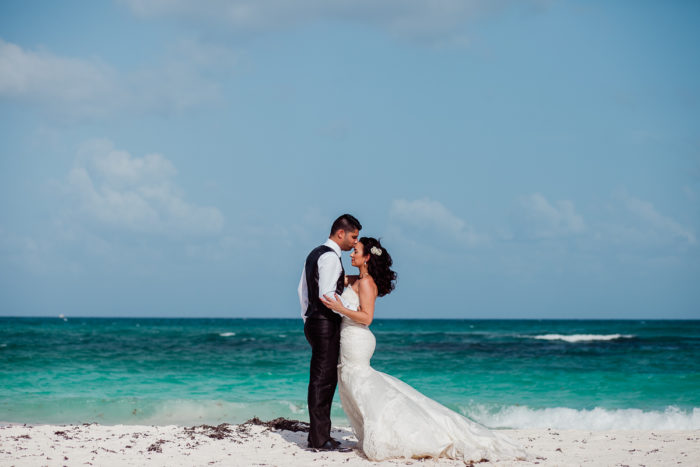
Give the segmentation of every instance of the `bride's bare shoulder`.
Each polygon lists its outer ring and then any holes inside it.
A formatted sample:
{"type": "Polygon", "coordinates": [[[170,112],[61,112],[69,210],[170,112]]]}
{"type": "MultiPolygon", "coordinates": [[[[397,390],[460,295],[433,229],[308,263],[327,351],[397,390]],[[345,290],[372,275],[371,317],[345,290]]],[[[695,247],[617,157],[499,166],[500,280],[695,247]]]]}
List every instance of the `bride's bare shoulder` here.
{"type": "Polygon", "coordinates": [[[377,286],[376,286],[375,282],[371,276],[368,275],[362,278],[359,278],[357,282],[359,291],[371,291],[376,294],[377,290],[377,286]]]}

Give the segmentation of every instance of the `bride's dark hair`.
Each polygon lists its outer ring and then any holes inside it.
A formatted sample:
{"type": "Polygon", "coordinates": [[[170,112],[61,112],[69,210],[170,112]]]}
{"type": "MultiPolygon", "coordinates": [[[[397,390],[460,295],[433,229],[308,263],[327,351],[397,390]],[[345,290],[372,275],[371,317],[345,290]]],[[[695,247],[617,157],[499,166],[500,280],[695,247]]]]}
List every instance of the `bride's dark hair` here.
{"type": "Polygon", "coordinates": [[[383,296],[388,294],[394,289],[397,276],[396,272],[390,269],[393,263],[392,259],[387,250],[381,244],[379,240],[371,237],[363,237],[358,240],[363,246],[363,255],[370,255],[370,259],[367,264],[368,268],[368,272],[373,279],[378,289],[378,296],[383,296]],[[374,252],[371,250],[374,248],[374,252]]]}

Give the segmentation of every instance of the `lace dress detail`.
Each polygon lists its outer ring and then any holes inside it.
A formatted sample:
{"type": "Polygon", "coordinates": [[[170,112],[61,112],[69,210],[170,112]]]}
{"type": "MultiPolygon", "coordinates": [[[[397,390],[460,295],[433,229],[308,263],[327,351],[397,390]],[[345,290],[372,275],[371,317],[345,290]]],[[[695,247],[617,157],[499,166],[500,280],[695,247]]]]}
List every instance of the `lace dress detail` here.
{"type": "MultiPolygon", "coordinates": [[[[375,349],[376,339],[368,327],[343,316],[341,327],[341,339],[339,369],[339,391],[343,408],[358,440],[358,446],[370,460],[376,461],[396,457],[445,457],[462,460],[466,463],[483,459],[496,460],[526,459],[526,453],[506,437],[489,430],[427,397],[400,380],[371,368],[370,361],[375,349]]],[[[347,287],[341,296],[348,308],[359,309],[359,298],[352,288],[347,287]]]]}

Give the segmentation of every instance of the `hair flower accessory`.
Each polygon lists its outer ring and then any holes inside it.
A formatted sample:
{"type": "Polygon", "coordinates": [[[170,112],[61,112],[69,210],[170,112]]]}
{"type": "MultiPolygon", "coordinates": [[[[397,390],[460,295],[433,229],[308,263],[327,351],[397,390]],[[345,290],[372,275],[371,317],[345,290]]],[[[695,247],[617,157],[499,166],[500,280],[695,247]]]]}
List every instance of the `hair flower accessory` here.
{"type": "Polygon", "coordinates": [[[370,250],[371,253],[377,256],[381,256],[382,252],[382,249],[375,246],[372,246],[370,250]]]}

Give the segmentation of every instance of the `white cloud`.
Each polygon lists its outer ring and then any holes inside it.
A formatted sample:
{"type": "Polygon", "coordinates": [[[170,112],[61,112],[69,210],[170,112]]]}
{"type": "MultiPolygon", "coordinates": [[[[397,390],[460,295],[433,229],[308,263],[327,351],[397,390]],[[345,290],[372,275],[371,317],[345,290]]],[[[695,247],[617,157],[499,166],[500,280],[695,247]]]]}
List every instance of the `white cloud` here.
{"type": "Polygon", "coordinates": [[[488,241],[488,236],[477,233],[474,229],[439,202],[425,198],[411,201],[400,199],[393,202],[390,211],[390,216],[393,221],[405,227],[409,227],[415,231],[427,231],[441,236],[462,245],[471,247],[488,241]]]}
{"type": "Polygon", "coordinates": [[[90,117],[111,115],[122,111],[135,112],[178,112],[214,101],[219,95],[219,86],[203,76],[200,70],[205,66],[216,66],[220,63],[227,64],[221,51],[191,41],[180,43],[178,58],[155,68],[138,70],[130,73],[122,73],[97,59],[83,59],[56,55],[44,50],[32,51],[0,39],[0,98],[4,97],[45,106],[53,112],[74,117],[90,117]]]}
{"type": "Polygon", "coordinates": [[[670,238],[681,239],[692,245],[696,244],[696,237],[694,232],[673,219],[659,213],[652,203],[634,197],[624,192],[618,193],[618,198],[629,213],[633,215],[638,222],[637,228],[651,235],[656,236],[670,238]]]}
{"type": "Polygon", "coordinates": [[[525,226],[531,235],[537,238],[552,238],[578,234],[583,233],[586,227],[583,217],[577,213],[572,202],[567,200],[560,200],[553,204],[548,201],[543,195],[537,193],[530,195],[521,197],[519,201],[521,212],[526,221],[525,226]]]}
{"type": "Polygon", "coordinates": [[[111,141],[97,140],[83,144],[81,151],[85,160],[92,163],[96,172],[112,185],[135,184],[148,181],[163,181],[177,174],[175,168],[166,158],[159,154],[148,154],[142,158],[134,158],[128,152],[114,149],[111,141]],[[100,157],[95,157],[95,154],[100,154],[100,157]]]}
{"type": "Polygon", "coordinates": [[[117,102],[121,100],[118,87],[114,71],[107,66],[96,61],[86,61],[72,58],[55,56],[45,51],[34,52],[25,50],[20,46],[0,40],[0,96],[12,97],[34,101],[50,101],[58,105],[71,103],[85,111],[93,112],[98,109],[88,109],[97,104],[96,96],[109,96],[117,102]]]}
{"type": "Polygon", "coordinates": [[[224,25],[238,32],[242,30],[258,30],[282,27],[319,20],[339,20],[380,26],[398,35],[444,42],[444,37],[450,37],[452,43],[459,41],[466,23],[481,15],[511,7],[528,8],[546,5],[549,1],[537,0],[518,2],[511,0],[349,0],[297,0],[293,2],[285,0],[123,0],[135,14],[141,17],[151,17],[168,16],[187,21],[192,20],[224,25]]]}
{"type": "Polygon", "coordinates": [[[217,208],[199,206],[186,202],[172,180],[176,172],[171,162],[161,155],[152,154],[139,158],[120,150],[116,150],[111,142],[102,140],[87,142],[81,150],[77,162],[67,177],[67,189],[74,202],[72,213],[99,224],[132,232],[173,235],[201,235],[220,233],[225,218],[217,208]]]}

